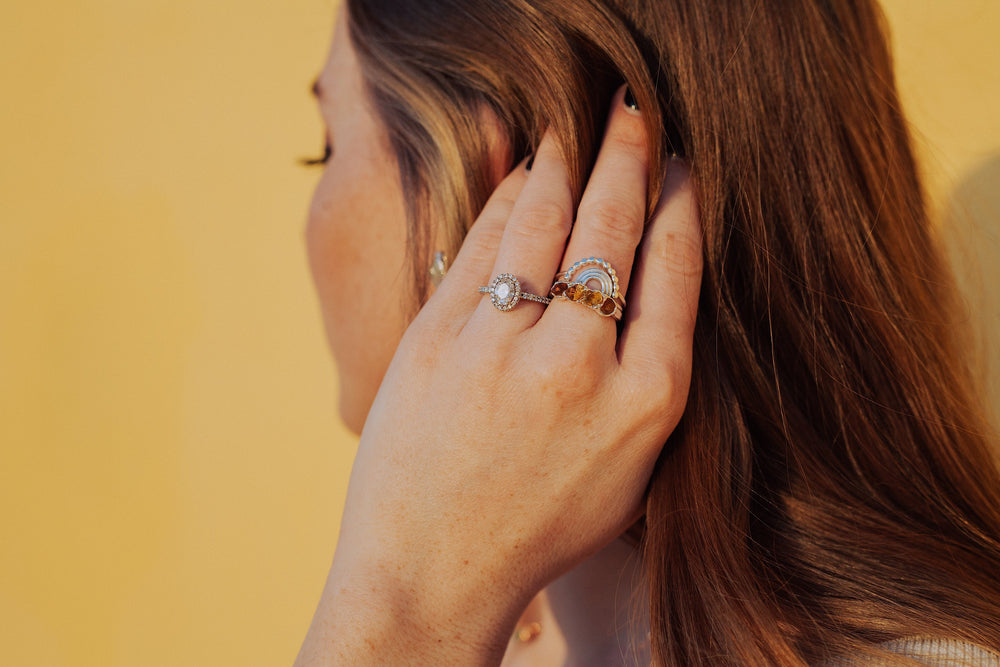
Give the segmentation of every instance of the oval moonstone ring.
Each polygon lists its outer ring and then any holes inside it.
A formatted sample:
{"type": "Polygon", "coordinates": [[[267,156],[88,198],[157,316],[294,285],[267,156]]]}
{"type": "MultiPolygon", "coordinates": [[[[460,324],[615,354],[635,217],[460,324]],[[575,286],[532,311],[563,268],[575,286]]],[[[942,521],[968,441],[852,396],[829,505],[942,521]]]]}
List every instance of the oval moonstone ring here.
{"type": "Polygon", "coordinates": [[[546,305],[550,303],[551,299],[522,291],[519,280],[511,273],[501,273],[492,280],[489,286],[479,288],[479,293],[488,293],[493,304],[497,309],[505,312],[510,310],[522,299],[538,302],[546,305]]]}

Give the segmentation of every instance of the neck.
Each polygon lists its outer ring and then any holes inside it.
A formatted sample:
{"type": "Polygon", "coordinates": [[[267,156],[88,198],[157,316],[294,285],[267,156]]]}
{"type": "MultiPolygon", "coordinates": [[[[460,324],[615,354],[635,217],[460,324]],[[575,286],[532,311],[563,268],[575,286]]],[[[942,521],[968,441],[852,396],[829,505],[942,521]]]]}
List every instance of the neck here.
{"type": "Polygon", "coordinates": [[[582,666],[588,665],[649,664],[648,621],[648,602],[639,551],[619,538],[546,588],[549,604],[567,647],[566,665],[582,666]]]}

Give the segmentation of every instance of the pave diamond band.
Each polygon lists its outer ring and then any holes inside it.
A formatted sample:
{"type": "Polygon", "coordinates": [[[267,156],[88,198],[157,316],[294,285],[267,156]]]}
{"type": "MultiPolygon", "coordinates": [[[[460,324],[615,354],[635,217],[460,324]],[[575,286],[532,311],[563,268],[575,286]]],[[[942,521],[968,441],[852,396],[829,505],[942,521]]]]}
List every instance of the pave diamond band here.
{"type": "Polygon", "coordinates": [[[546,305],[550,303],[552,299],[521,291],[520,281],[511,273],[501,273],[492,280],[489,286],[479,287],[478,292],[490,295],[491,301],[496,308],[504,312],[511,310],[520,300],[532,301],[546,305]]]}

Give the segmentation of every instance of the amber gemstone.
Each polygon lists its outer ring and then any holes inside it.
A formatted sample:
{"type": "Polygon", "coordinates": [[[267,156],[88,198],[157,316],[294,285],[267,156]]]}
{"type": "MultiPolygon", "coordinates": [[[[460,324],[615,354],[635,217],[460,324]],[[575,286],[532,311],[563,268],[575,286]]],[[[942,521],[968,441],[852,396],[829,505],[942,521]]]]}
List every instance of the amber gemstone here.
{"type": "Polygon", "coordinates": [[[582,301],[585,305],[596,308],[601,306],[605,300],[605,296],[599,291],[587,290],[582,301]]]}
{"type": "Polygon", "coordinates": [[[556,282],[552,287],[550,291],[552,296],[560,296],[564,295],[567,289],[567,284],[564,282],[556,282]]]}
{"type": "Polygon", "coordinates": [[[608,316],[612,315],[615,311],[616,305],[615,301],[611,298],[606,298],[603,304],[600,308],[600,312],[604,315],[608,316]]]}
{"type": "Polygon", "coordinates": [[[574,283],[568,285],[566,291],[565,296],[574,301],[578,301],[582,299],[586,291],[587,291],[585,287],[579,284],[574,283]]]}

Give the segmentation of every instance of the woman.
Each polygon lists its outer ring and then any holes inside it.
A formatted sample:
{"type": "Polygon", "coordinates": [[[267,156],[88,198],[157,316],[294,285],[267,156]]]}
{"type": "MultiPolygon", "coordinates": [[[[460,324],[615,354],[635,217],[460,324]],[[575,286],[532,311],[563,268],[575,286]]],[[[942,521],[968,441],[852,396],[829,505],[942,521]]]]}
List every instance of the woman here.
{"type": "Polygon", "coordinates": [[[300,657],[300,664],[488,664],[613,663],[795,665],[874,659],[905,664],[918,654],[990,665],[1000,647],[1000,481],[955,314],[955,292],[933,236],[896,92],[878,8],[863,0],[798,0],[792,3],[598,0],[348,0],[316,90],[329,137],[307,231],[310,259],[342,381],[341,414],[361,435],[333,567],[300,657]],[[427,275],[438,250],[455,260],[436,290],[427,275]]]}

